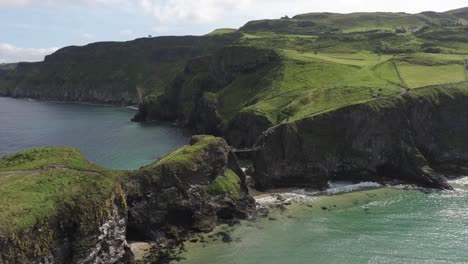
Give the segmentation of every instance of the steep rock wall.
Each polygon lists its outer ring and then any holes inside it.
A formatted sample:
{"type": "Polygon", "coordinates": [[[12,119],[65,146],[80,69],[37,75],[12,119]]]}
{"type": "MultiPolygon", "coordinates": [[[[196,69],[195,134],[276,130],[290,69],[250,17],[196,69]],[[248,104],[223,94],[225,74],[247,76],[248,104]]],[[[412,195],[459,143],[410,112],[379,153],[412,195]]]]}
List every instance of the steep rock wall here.
{"type": "MultiPolygon", "coordinates": [[[[253,74],[270,65],[279,63],[280,57],[275,51],[247,46],[230,46],[223,48],[208,56],[198,58],[188,61],[182,74],[178,75],[167,89],[165,93],[156,100],[141,104],[134,121],[167,120],[172,121],[176,120],[182,125],[192,127],[196,133],[204,134],[223,135],[228,139],[230,144],[234,136],[227,136],[232,132],[236,134],[242,134],[244,127],[238,130],[228,123],[232,122],[242,122],[239,115],[233,120],[227,120],[220,112],[221,105],[218,99],[219,93],[241,76],[253,74]]],[[[256,129],[242,135],[245,139],[246,135],[249,140],[238,143],[252,144],[261,132],[272,124],[266,125],[262,122],[258,124],[262,130],[256,129]]],[[[224,98],[235,102],[235,99],[224,98]]]]}
{"type": "Polygon", "coordinates": [[[399,98],[377,100],[373,102],[349,106],[332,112],[290,123],[282,124],[266,131],[257,144],[263,148],[256,153],[254,160],[255,176],[259,188],[301,186],[325,188],[329,180],[373,180],[377,181],[395,179],[431,188],[450,188],[443,177],[433,169],[442,169],[461,170],[468,162],[468,142],[465,137],[468,133],[468,96],[464,93],[449,94],[450,87],[443,88],[427,88],[426,95],[408,94],[399,98]]]}
{"type": "Polygon", "coordinates": [[[255,201],[249,196],[245,183],[245,175],[238,165],[237,159],[223,139],[210,136],[197,136],[191,139],[191,145],[181,149],[167,156],[157,163],[143,168],[129,176],[126,186],[129,208],[128,239],[139,241],[157,241],[162,242],[182,240],[189,232],[208,231],[215,227],[220,221],[238,218],[245,218],[255,209],[255,201]]]}
{"type": "Polygon", "coordinates": [[[79,206],[70,208],[62,211],[56,216],[23,231],[10,233],[11,232],[0,233],[0,263],[74,263],[86,264],[91,263],[114,263],[120,260],[125,253],[126,239],[127,209],[122,190],[119,186],[110,196],[100,204],[89,204],[85,202],[79,206]]]}
{"type": "Polygon", "coordinates": [[[0,95],[16,97],[27,97],[48,100],[101,103],[126,105],[139,103],[143,96],[149,96],[153,94],[160,94],[167,86],[183,64],[190,59],[208,54],[214,50],[229,44],[235,43],[240,36],[235,33],[221,36],[197,36],[145,38],[127,42],[107,42],[95,43],[80,47],[72,46],[61,49],[51,55],[47,56],[43,62],[31,63],[20,63],[13,67],[1,67],[0,72],[0,95]]]}

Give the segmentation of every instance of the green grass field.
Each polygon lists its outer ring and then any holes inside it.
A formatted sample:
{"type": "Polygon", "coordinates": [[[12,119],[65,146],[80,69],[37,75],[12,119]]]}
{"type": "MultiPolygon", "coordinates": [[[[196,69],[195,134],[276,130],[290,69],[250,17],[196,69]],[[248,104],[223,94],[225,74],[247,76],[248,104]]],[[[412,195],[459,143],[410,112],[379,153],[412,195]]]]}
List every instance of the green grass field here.
{"type": "MultiPolygon", "coordinates": [[[[281,64],[256,73],[240,77],[219,93],[221,114],[228,123],[238,112],[249,112],[256,115],[266,116],[272,124],[291,121],[327,112],[344,106],[403,94],[409,89],[468,81],[467,72],[463,67],[464,60],[468,58],[463,50],[446,53],[430,53],[421,51],[426,40],[415,35],[389,35],[383,39],[372,40],[358,34],[338,33],[336,37],[328,39],[318,36],[257,31],[244,33],[243,44],[275,49],[282,57],[281,64]],[[376,47],[384,47],[393,53],[379,53],[376,47]]],[[[441,48],[447,50],[450,45],[441,48]]]]}
{"type": "Polygon", "coordinates": [[[91,163],[76,149],[64,147],[62,148],[52,148],[32,149],[0,158],[0,231],[20,231],[46,220],[56,215],[65,208],[71,208],[94,204],[94,207],[108,199],[115,186],[115,179],[119,173],[106,170],[91,163]]]}
{"type": "Polygon", "coordinates": [[[463,65],[453,64],[437,66],[429,66],[419,65],[404,63],[398,63],[398,68],[400,72],[402,77],[405,81],[409,88],[416,88],[434,85],[462,82],[466,80],[465,70],[463,65]]]}
{"type": "Polygon", "coordinates": [[[207,34],[207,35],[211,36],[216,35],[221,35],[229,33],[233,33],[233,32],[237,31],[237,29],[229,28],[219,28],[221,29],[217,29],[207,34]]]}

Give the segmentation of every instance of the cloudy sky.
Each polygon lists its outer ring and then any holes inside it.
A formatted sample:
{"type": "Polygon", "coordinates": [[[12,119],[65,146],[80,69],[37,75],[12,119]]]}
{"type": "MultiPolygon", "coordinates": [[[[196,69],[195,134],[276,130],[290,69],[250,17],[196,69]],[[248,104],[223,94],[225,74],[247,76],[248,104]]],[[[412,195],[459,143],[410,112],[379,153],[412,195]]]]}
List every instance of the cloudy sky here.
{"type": "Polygon", "coordinates": [[[428,10],[444,11],[468,5],[467,0],[425,0],[423,5],[420,1],[396,0],[293,0],[0,0],[0,63],[22,61],[36,61],[60,47],[71,45],[83,45],[87,43],[106,40],[123,41],[149,35],[199,35],[207,33],[216,28],[227,27],[238,28],[250,20],[265,18],[277,18],[281,16],[310,12],[323,12],[389,11],[414,13],[428,10]]]}

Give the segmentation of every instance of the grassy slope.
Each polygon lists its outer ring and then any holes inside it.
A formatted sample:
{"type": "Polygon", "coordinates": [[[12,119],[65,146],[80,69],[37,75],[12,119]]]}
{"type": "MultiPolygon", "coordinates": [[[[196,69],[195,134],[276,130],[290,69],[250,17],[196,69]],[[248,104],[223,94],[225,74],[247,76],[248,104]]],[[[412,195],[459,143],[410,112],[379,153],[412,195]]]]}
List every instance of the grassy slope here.
{"type": "Polygon", "coordinates": [[[207,34],[208,36],[217,35],[221,35],[229,33],[232,33],[237,31],[237,29],[229,28],[219,28],[221,29],[217,29],[207,34]]]}
{"type": "Polygon", "coordinates": [[[181,172],[188,171],[195,171],[199,165],[199,163],[203,157],[205,153],[205,149],[211,144],[216,144],[220,139],[213,136],[199,136],[197,143],[193,145],[189,145],[182,147],[166,156],[159,161],[148,166],[151,167],[164,166],[177,174],[177,171],[181,172]]]}
{"type": "Polygon", "coordinates": [[[466,82],[467,72],[463,65],[463,61],[468,58],[468,46],[463,42],[468,36],[468,30],[457,24],[460,19],[450,14],[428,12],[416,15],[385,13],[356,13],[347,15],[335,14],[308,14],[289,19],[253,21],[239,30],[244,33],[241,44],[277,50],[284,57],[280,64],[240,77],[219,93],[219,113],[227,124],[238,112],[249,112],[253,114],[266,116],[273,124],[290,121],[327,112],[351,104],[366,102],[406,93],[409,89],[466,82]],[[395,29],[405,28],[407,30],[417,26],[419,32],[394,34],[395,29]],[[307,22],[314,22],[302,28],[297,24],[307,22]]]}
{"type": "Polygon", "coordinates": [[[35,148],[2,157],[0,160],[0,171],[29,171],[43,169],[51,166],[58,165],[64,166],[71,169],[78,170],[93,171],[97,172],[106,170],[91,163],[77,150],[73,148],[65,147],[59,148],[52,147],[48,148],[35,148]]]}
{"type": "Polygon", "coordinates": [[[21,231],[38,223],[43,222],[66,208],[72,208],[79,207],[85,204],[92,204],[96,206],[105,201],[114,189],[115,178],[118,172],[112,172],[92,164],[76,149],[63,147],[65,148],[51,148],[33,149],[6,156],[0,159],[0,231],[21,231]]]}
{"type": "Polygon", "coordinates": [[[228,194],[231,198],[236,199],[240,198],[241,191],[240,188],[240,180],[237,174],[231,170],[229,168],[222,177],[218,177],[214,182],[209,185],[206,186],[207,191],[211,194],[215,195],[219,195],[228,194]]]}
{"type": "MultiPolygon", "coordinates": [[[[99,43],[83,48],[68,48],[57,53],[55,58],[85,58],[81,64],[64,67],[58,64],[73,79],[81,79],[83,75],[91,79],[122,74],[130,76],[131,90],[142,89],[146,95],[146,102],[151,103],[167,87],[171,87],[174,76],[183,71],[187,57],[164,60],[166,54],[180,54],[191,50],[200,55],[208,54],[217,47],[234,44],[252,46],[276,50],[282,57],[282,61],[253,72],[247,72],[239,76],[230,85],[206,95],[218,103],[218,112],[226,128],[239,113],[266,116],[273,125],[330,111],[351,104],[375,100],[382,97],[397,96],[411,89],[435,85],[446,85],[452,83],[466,82],[468,74],[463,65],[463,60],[468,59],[468,29],[463,26],[467,8],[444,13],[426,12],[419,14],[389,13],[357,13],[347,14],[313,13],[296,16],[292,19],[263,20],[250,22],[237,31],[230,29],[219,29],[203,37],[178,40],[171,38],[155,40],[146,39],[125,43],[99,43]],[[157,58],[161,62],[153,65],[145,57],[157,58]],[[101,59],[96,62],[90,58],[90,50],[101,59]],[[118,69],[106,66],[111,57],[118,69]],[[96,77],[92,72],[99,73],[96,77]]],[[[197,104],[191,101],[192,92],[183,90],[189,96],[183,99],[182,108],[193,109],[189,104],[197,104]]],[[[57,69],[51,66],[46,76],[51,76],[57,69]]],[[[201,71],[194,81],[204,80],[201,71]]],[[[48,60],[54,62],[54,56],[48,60]]],[[[186,90],[192,88],[187,84],[186,90]]]]}
{"type": "Polygon", "coordinates": [[[333,110],[351,104],[373,100],[373,96],[385,97],[398,95],[407,89],[466,81],[466,74],[462,64],[467,55],[449,54],[434,54],[420,53],[400,55],[378,54],[366,51],[343,53],[323,53],[301,52],[289,50],[282,50],[283,62],[281,66],[272,67],[256,74],[240,78],[220,92],[221,104],[220,114],[229,121],[238,111],[248,111],[267,116],[273,124],[297,119],[333,110]]]}
{"type": "MultiPolygon", "coordinates": [[[[36,148],[5,156],[0,158],[0,234],[20,232],[61,215],[93,220],[106,218],[110,212],[105,210],[112,208],[112,200],[115,195],[122,195],[120,187],[121,180],[134,174],[127,172],[110,170],[97,166],[90,162],[78,150],[68,147],[52,147],[48,148],[36,148]]],[[[196,136],[194,144],[180,148],[159,161],[144,167],[136,173],[142,178],[142,174],[157,180],[164,179],[164,184],[174,181],[180,183],[190,182],[190,177],[205,166],[206,152],[224,145],[224,140],[212,136],[196,136]]],[[[227,195],[234,199],[240,198],[240,179],[233,171],[227,170],[224,175],[218,177],[208,184],[198,186],[203,190],[212,195],[227,195]]],[[[69,221],[78,221],[76,218],[69,221]]]]}

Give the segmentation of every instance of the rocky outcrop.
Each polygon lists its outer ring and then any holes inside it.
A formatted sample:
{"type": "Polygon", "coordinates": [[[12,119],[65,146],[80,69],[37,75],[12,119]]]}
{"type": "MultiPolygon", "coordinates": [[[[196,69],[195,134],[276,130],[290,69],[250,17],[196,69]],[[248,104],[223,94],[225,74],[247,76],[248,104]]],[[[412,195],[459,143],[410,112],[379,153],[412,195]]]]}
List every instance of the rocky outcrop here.
{"type": "Polygon", "coordinates": [[[194,136],[191,141],[191,145],[178,150],[154,164],[142,168],[129,176],[126,186],[129,209],[128,238],[134,241],[152,241],[169,244],[170,241],[181,241],[191,232],[210,231],[220,222],[237,218],[245,218],[254,210],[255,202],[249,195],[245,183],[245,175],[239,167],[236,157],[223,139],[210,136],[194,136]]]}
{"type": "Polygon", "coordinates": [[[82,264],[97,263],[114,263],[120,260],[125,253],[126,241],[127,210],[122,190],[118,188],[113,192],[111,196],[100,204],[94,204],[84,203],[79,206],[70,208],[62,211],[57,216],[19,232],[0,232],[0,263],[78,263],[82,264]]]}
{"type": "Polygon", "coordinates": [[[230,122],[228,127],[224,132],[226,140],[232,145],[241,148],[250,147],[255,144],[257,139],[261,136],[264,131],[273,126],[272,122],[265,116],[250,112],[243,111],[236,115],[232,121],[230,122]]]}
{"type": "MultiPolygon", "coordinates": [[[[211,55],[190,60],[185,66],[183,73],[179,74],[165,92],[157,100],[141,104],[138,112],[133,121],[163,120],[177,120],[179,124],[193,128],[195,133],[222,135],[228,139],[230,144],[237,145],[238,138],[235,143],[229,141],[241,133],[243,138],[249,139],[238,143],[248,144],[253,143],[263,130],[269,127],[269,121],[251,114],[251,120],[257,120],[261,119],[254,129],[244,133],[246,129],[244,125],[239,127],[236,126],[246,114],[239,115],[233,120],[220,112],[226,112],[226,107],[219,101],[220,93],[239,78],[254,74],[266,67],[279,63],[280,57],[275,51],[247,46],[229,46],[220,49],[211,55]]],[[[231,104],[237,99],[227,97],[223,99],[231,104]]]]}
{"type": "Polygon", "coordinates": [[[246,218],[255,210],[255,200],[249,196],[245,181],[246,176],[239,166],[237,159],[231,149],[223,139],[210,136],[193,136],[190,145],[177,150],[159,161],[132,172],[111,171],[91,164],[77,150],[70,148],[54,148],[34,149],[0,158],[0,194],[5,202],[15,202],[10,206],[0,204],[0,263],[76,263],[80,264],[97,263],[116,263],[132,259],[127,247],[127,240],[151,242],[160,245],[150,261],[154,263],[167,256],[166,250],[190,237],[190,233],[210,231],[219,223],[246,218]],[[17,188],[21,189],[20,193],[16,192],[17,188]]]}
{"type": "Polygon", "coordinates": [[[27,150],[0,158],[0,195],[2,199],[0,206],[0,263],[112,263],[117,261],[124,255],[126,243],[127,207],[123,191],[119,182],[119,173],[98,167],[90,162],[76,149],[65,147],[52,147],[27,150]]]}
{"type": "Polygon", "coordinates": [[[349,106],[332,112],[276,126],[265,132],[259,141],[258,146],[262,147],[256,154],[254,159],[255,177],[259,188],[301,186],[319,188],[325,188],[329,180],[350,180],[354,181],[367,180],[377,181],[394,179],[431,188],[450,188],[443,177],[438,174],[435,169],[440,170],[449,168],[453,170],[460,169],[468,163],[468,142],[466,138],[468,131],[468,97],[465,92],[458,93],[454,87],[439,87],[416,91],[399,98],[382,99],[367,103],[349,106]]]}

